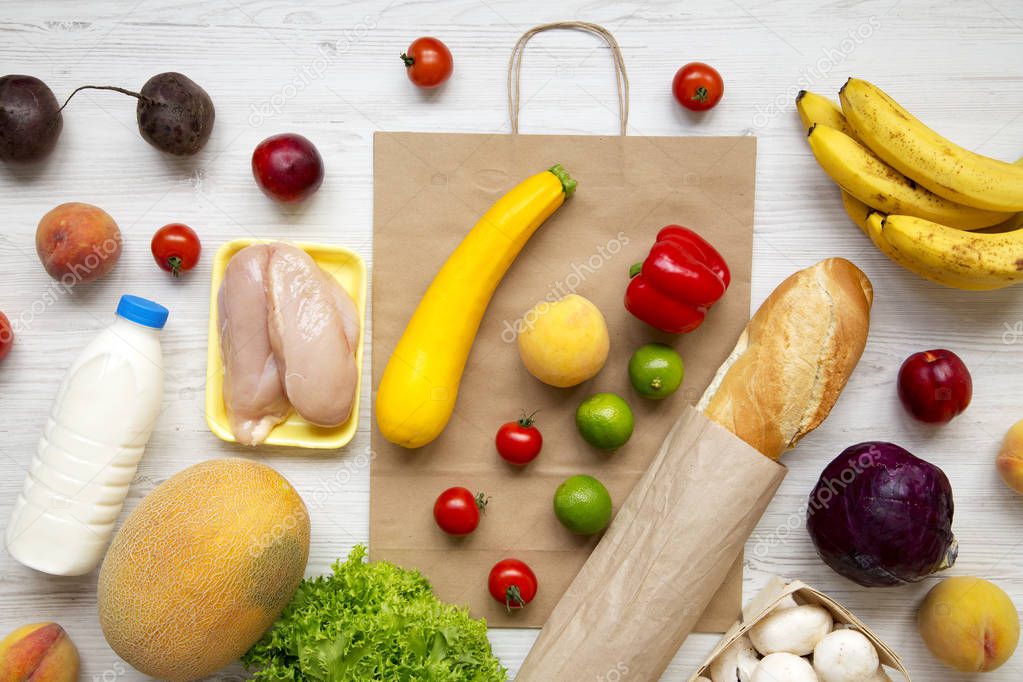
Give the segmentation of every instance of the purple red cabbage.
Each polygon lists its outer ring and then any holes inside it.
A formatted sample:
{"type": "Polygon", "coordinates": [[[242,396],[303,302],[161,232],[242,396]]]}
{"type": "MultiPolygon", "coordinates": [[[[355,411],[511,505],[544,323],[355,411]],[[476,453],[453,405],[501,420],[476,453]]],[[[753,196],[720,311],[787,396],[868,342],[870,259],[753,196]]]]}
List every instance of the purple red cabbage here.
{"type": "Polygon", "coordinates": [[[917,581],[954,564],[958,545],[951,530],[954,508],[952,490],[948,479],[940,468],[915,456],[900,446],[885,442],[865,442],[847,448],[825,468],[810,496],[807,514],[807,528],[821,559],[838,573],[863,586],[893,586],[917,581]]]}

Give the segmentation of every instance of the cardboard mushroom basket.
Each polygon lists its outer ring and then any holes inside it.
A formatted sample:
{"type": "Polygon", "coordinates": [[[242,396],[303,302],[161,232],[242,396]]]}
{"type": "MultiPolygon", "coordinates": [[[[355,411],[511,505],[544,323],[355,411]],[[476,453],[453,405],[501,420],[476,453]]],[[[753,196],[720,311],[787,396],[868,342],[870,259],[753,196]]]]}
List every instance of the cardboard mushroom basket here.
{"type": "Polygon", "coordinates": [[[516,678],[520,682],[599,678],[626,665],[632,679],[657,680],[700,617],[765,510],[787,471],[776,460],[825,419],[841,393],[865,346],[873,294],[869,279],[849,261],[833,257],[789,276],[760,306],[697,406],[685,408],[650,465],[621,508],[608,530],[551,614],[516,678]]]}
{"type": "MultiPolygon", "coordinates": [[[[831,622],[823,636],[811,637],[810,644],[828,659],[813,662],[822,679],[855,679],[862,682],[885,682],[892,679],[889,674],[896,670],[906,682],[911,682],[911,678],[897,654],[860,620],[841,604],[798,580],[787,585],[779,578],[774,578],[743,608],[743,618],[727,632],[699,669],[689,678],[689,682],[757,679],[753,674],[764,652],[787,644],[771,642],[777,635],[766,631],[773,625],[767,621],[770,615],[774,627],[789,628],[780,617],[785,610],[795,606],[818,607],[826,611],[831,622]],[[849,631],[859,634],[843,637],[849,631]],[[844,663],[845,669],[833,670],[844,663]],[[834,656],[836,651],[843,653],[841,657],[834,656]]],[[[800,632],[789,631],[790,636],[800,638],[800,632]]]]}

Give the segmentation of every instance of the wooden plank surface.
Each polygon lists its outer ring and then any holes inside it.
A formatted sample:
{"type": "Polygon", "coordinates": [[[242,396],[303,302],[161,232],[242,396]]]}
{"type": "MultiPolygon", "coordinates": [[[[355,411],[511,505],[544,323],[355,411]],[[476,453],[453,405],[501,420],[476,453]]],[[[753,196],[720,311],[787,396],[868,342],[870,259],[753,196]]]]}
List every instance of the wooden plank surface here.
{"type": "MultiPolygon", "coordinates": [[[[180,70],[208,89],[217,107],[217,125],[208,148],[191,160],[167,158],[145,144],[135,131],[134,101],[110,92],[83,92],[67,110],[59,147],[44,165],[1,169],[0,307],[18,326],[17,347],[0,367],[0,523],[7,519],[64,368],[110,316],[120,293],[147,295],[168,305],[173,315],[164,336],[167,373],[164,408],[124,513],[157,484],[185,466],[210,457],[248,454],[277,467],[302,491],[312,513],[313,541],[308,576],[326,572],[331,561],[367,539],[370,386],[364,384],[360,432],[339,454],[268,449],[255,455],[218,441],[206,428],[203,411],[209,270],[214,249],[234,237],[255,236],[342,243],[371,260],[371,141],[373,130],[508,132],[504,74],[511,45],[526,28],[545,21],[582,18],[608,26],[622,43],[632,88],[630,135],[755,135],[759,137],[753,300],[755,306],[789,272],[831,255],[849,256],[868,273],[878,291],[871,337],[862,362],[831,419],[786,460],[791,472],[747,548],[746,598],[775,574],[801,579],[843,602],[900,653],[917,680],[971,680],[941,667],[925,650],[914,626],[915,606],[934,581],[897,589],[866,591],[840,578],[818,560],[804,530],[804,502],[821,468],[846,445],[869,439],[890,439],[942,466],[955,486],[960,559],[952,573],[993,578],[1023,605],[1023,570],[1019,562],[1023,501],[1002,486],[992,466],[1000,437],[1023,413],[1018,392],[1023,365],[1023,302],[1017,289],[979,295],[942,289],[903,273],[876,252],[845,218],[835,189],[816,166],[806,147],[791,101],[800,87],[833,94],[850,73],[879,83],[930,124],[964,145],[1009,160],[1023,154],[1023,4],[1007,0],[935,4],[920,0],[671,2],[664,0],[379,2],[189,1],[6,2],[0,23],[0,71],[40,76],[60,98],[85,83],[138,87],[158,71],[180,70]],[[36,260],[32,235],[39,217],[56,204],[74,200],[96,203],[116,217],[126,238],[122,260],[106,280],[67,294],[57,291],[36,260]],[[970,411],[945,428],[929,429],[909,422],[898,406],[893,383],[899,363],[911,351],[945,346],[959,352],[974,373],[975,395],[970,411]],[[327,180],[311,202],[283,209],[264,199],[252,182],[248,155],[261,138],[282,131],[299,131],[314,140],[327,162],[327,180]],[[423,33],[444,38],[456,57],[456,77],[440,92],[421,94],[408,83],[396,54],[423,33]],[[205,253],[197,271],[174,283],[153,265],[147,244],[154,229],[173,220],[192,224],[204,238],[205,253]],[[723,72],[727,90],[721,106],[702,117],[683,112],[669,96],[671,77],[681,62],[707,60],[723,72]]],[[[609,54],[592,36],[560,33],[535,37],[524,62],[522,131],[552,133],[614,133],[618,126],[609,54]]],[[[33,573],[0,551],[0,632],[27,622],[54,619],[64,624],[84,654],[84,680],[145,679],[119,661],[103,640],[95,615],[95,575],[63,580],[33,573]]],[[[534,631],[493,630],[494,648],[513,672],[531,647],[534,631]]],[[[693,636],[679,653],[664,680],[685,680],[716,641],[712,636],[693,636]]],[[[1023,672],[1023,652],[985,680],[1018,680],[1023,672]]],[[[236,666],[213,679],[241,679],[244,672],[236,666]]]]}

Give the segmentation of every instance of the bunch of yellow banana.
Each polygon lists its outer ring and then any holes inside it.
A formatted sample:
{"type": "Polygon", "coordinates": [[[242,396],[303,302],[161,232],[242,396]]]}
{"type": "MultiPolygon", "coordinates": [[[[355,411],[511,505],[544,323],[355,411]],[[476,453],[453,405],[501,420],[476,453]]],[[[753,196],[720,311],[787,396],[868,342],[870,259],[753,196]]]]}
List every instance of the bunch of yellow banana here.
{"type": "Polygon", "coordinates": [[[1012,165],[967,151],[933,132],[873,84],[850,78],[840,92],[841,107],[824,97],[803,90],[796,99],[797,110],[808,131],[809,145],[822,168],[842,188],[844,209],[881,252],[906,269],[945,286],[971,290],[989,290],[1023,282],[1023,159],[1012,165]],[[990,227],[998,232],[968,232],[990,227]]]}

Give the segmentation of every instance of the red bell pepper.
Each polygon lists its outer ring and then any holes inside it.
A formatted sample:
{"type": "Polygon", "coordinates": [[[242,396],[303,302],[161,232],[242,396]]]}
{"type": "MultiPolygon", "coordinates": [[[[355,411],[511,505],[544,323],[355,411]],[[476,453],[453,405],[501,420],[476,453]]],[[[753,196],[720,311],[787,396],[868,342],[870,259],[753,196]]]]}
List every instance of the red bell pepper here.
{"type": "Polygon", "coordinates": [[[679,225],[669,225],[660,230],[647,258],[641,263],[635,264],[630,271],[631,280],[625,294],[625,306],[634,316],[663,331],[671,333],[687,333],[696,329],[704,320],[707,310],[723,296],[730,282],[730,274],[726,263],[718,251],[695,232],[679,225]]]}

